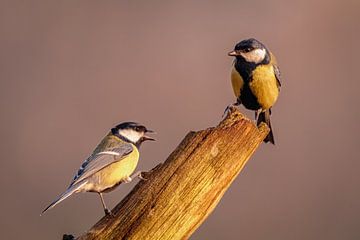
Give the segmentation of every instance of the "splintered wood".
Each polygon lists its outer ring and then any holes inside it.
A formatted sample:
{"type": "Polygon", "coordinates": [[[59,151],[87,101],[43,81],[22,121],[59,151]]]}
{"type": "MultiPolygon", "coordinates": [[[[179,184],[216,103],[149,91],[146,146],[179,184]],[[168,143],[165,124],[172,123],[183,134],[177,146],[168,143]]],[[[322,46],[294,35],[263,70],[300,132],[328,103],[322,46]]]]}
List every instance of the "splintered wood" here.
{"type": "Polygon", "coordinates": [[[216,206],[232,182],[240,172],[248,160],[266,136],[269,130],[264,123],[258,129],[252,121],[244,117],[237,109],[232,107],[223,121],[216,127],[196,132],[190,132],[168,158],[164,163],[157,166],[146,175],[147,180],[140,181],[134,188],[112,211],[114,216],[105,216],[87,232],[78,238],[79,240],[104,239],[186,239],[199,227],[216,206]]]}

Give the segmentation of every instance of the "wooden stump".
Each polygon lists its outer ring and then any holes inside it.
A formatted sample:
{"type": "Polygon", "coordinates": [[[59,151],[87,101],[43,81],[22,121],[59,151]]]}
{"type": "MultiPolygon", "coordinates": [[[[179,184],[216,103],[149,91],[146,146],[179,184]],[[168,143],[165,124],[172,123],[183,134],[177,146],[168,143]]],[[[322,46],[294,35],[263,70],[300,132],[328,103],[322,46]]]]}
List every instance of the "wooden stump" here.
{"type": "Polygon", "coordinates": [[[190,132],[164,163],[157,166],[144,176],[148,179],[139,182],[134,188],[113,210],[114,217],[105,216],[83,235],[77,238],[78,240],[102,239],[187,239],[203,222],[216,206],[225,192],[244,166],[250,157],[266,136],[269,130],[264,123],[258,129],[251,120],[246,118],[235,108],[230,108],[229,115],[216,127],[196,132],[190,132]]]}

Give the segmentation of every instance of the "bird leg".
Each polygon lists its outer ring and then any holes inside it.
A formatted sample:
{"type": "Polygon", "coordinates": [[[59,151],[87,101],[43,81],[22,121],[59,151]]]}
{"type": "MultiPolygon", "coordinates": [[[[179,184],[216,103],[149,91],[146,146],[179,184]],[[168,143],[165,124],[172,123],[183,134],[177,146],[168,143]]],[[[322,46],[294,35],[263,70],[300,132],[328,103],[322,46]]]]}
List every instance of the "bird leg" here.
{"type": "Polygon", "coordinates": [[[142,173],[142,171],[138,171],[130,177],[132,178],[132,179],[137,177],[141,179],[142,180],[148,180],[142,176],[143,171],[142,173]]]}
{"type": "Polygon", "coordinates": [[[255,124],[257,122],[259,114],[264,110],[260,108],[261,109],[255,110],[255,124]]]}
{"type": "Polygon", "coordinates": [[[128,176],[125,178],[123,180],[124,183],[130,183],[133,179],[137,177],[141,179],[142,180],[148,180],[142,176],[143,171],[142,173],[142,171],[139,171],[137,172],[131,176],[128,176]]]}
{"type": "Polygon", "coordinates": [[[257,121],[258,117],[261,112],[261,109],[257,109],[259,110],[255,110],[255,123],[257,121]]]}
{"type": "Polygon", "coordinates": [[[101,199],[102,205],[106,216],[107,215],[112,215],[111,211],[107,208],[105,202],[103,198],[102,193],[99,193],[99,195],[101,199]]]}
{"type": "Polygon", "coordinates": [[[132,177],[127,176],[127,177],[123,179],[123,182],[126,183],[130,183],[132,181],[132,177]]]}

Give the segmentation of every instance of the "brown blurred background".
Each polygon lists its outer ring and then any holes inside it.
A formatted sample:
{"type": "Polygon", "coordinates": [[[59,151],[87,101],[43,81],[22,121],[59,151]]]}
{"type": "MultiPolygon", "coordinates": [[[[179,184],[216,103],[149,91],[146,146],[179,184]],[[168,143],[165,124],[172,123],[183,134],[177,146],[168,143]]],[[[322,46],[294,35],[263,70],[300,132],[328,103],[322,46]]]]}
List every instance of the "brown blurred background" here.
{"type": "MultiPolygon", "coordinates": [[[[66,188],[78,167],[112,126],[122,121],[131,120],[138,121],[157,131],[157,142],[144,144],[138,169],[147,170],[162,162],[189,131],[202,129],[218,124],[225,107],[234,100],[229,78],[231,59],[226,53],[241,39],[255,37],[265,43],[277,56],[282,72],[283,87],[272,116],[277,146],[262,145],[225,195],[213,213],[191,239],[360,239],[360,179],[359,128],[360,112],[358,106],[360,81],[356,71],[359,67],[360,15],[360,4],[359,0],[319,1],[135,1],[11,1],[0,3],[0,34],[1,174],[1,239],[60,239],[63,233],[80,234],[94,224],[103,214],[99,198],[94,194],[77,194],[39,218],[40,211],[66,188]]],[[[132,182],[105,196],[107,202],[112,207],[125,196],[136,183],[132,182]]],[[[253,118],[253,113],[242,109],[249,117],[253,118]]]]}

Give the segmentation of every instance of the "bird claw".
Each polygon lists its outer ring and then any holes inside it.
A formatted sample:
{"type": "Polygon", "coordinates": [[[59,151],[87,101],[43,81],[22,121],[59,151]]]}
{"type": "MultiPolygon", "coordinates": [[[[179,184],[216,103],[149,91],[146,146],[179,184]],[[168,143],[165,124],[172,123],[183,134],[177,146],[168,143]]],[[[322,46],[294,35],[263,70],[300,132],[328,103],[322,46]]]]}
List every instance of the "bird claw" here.
{"type": "Polygon", "coordinates": [[[146,180],[144,181],[148,180],[148,179],[142,176],[142,172],[141,171],[138,177],[142,180],[146,180]]]}
{"type": "Polygon", "coordinates": [[[222,116],[222,119],[224,119],[229,115],[227,114],[231,113],[231,108],[235,108],[239,106],[240,105],[237,101],[236,103],[231,104],[226,107],[222,116]]]}
{"type": "Polygon", "coordinates": [[[114,215],[110,210],[106,208],[105,210],[104,208],[105,216],[108,216],[113,217],[114,215]]]}
{"type": "Polygon", "coordinates": [[[145,172],[139,171],[137,172],[130,177],[132,178],[136,178],[137,177],[142,180],[147,180],[144,176],[143,178],[143,173],[145,172]]]}

